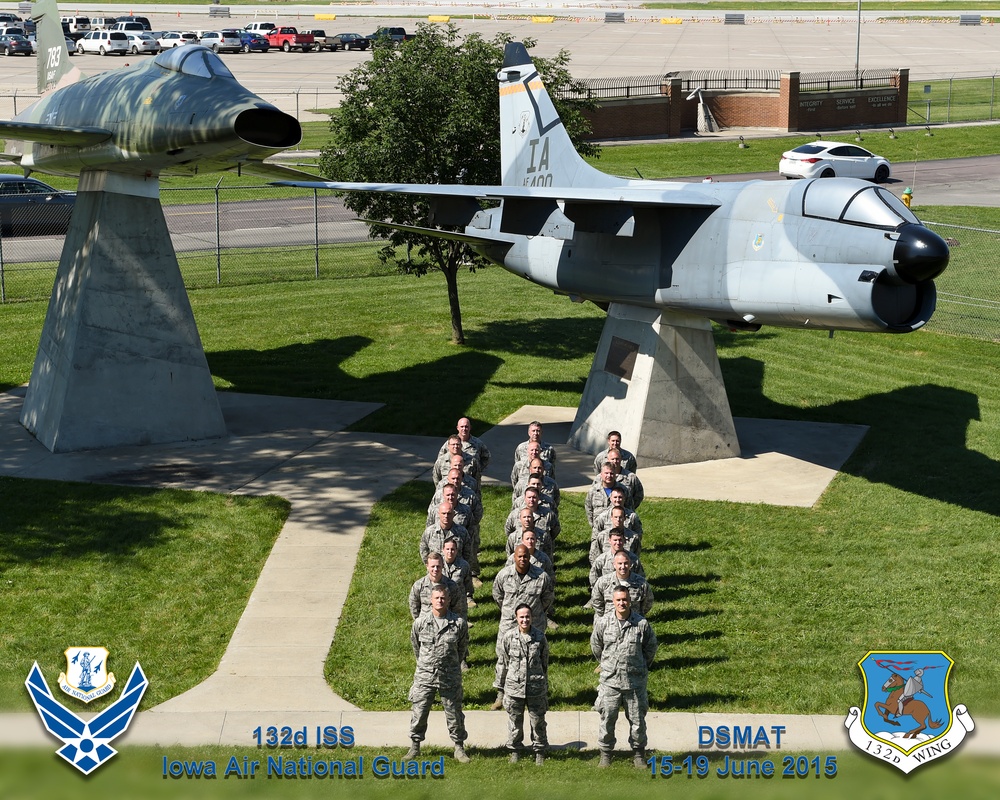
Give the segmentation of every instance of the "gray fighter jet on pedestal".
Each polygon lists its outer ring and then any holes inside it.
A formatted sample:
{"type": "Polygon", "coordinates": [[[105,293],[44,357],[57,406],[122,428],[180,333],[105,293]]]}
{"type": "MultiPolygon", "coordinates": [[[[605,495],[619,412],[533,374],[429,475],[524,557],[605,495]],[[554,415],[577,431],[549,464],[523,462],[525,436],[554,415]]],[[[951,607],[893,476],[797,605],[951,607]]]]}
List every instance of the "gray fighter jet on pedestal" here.
{"type": "Polygon", "coordinates": [[[949,248],[887,189],[856,179],[690,183],[616,178],[592,168],[578,155],[523,44],[512,42],[497,76],[499,86],[502,185],[492,186],[293,182],[297,185],[338,190],[425,195],[432,211],[426,228],[387,225],[466,242],[479,253],[516,274],[571,297],[590,300],[608,309],[608,318],[577,416],[570,442],[593,453],[603,448],[608,430],[616,429],[645,465],[698,461],[740,454],[709,321],[737,330],[758,330],[762,326],[903,333],[923,327],[936,307],[934,279],[948,264],[949,248]]]}

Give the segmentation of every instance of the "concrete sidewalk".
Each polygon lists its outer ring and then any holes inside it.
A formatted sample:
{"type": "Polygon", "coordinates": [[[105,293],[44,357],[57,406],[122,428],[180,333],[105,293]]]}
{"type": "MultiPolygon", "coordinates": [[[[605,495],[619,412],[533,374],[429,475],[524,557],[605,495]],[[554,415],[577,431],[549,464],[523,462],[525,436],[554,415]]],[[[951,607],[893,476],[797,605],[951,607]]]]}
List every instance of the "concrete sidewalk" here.
{"type": "MultiPolygon", "coordinates": [[[[216,441],[61,454],[46,451],[17,422],[24,390],[0,394],[0,474],[22,477],[194,489],[251,494],[278,494],[292,501],[292,511],[267,561],[216,672],[200,685],[139,715],[120,743],[166,746],[222,745],[255,746],[251,733],[257,726],[353,726],[359,746],[408,746],[409,712],[364,712],[333,693],[323,677],[324,663],[335,633],[372,506],[375,500],[411,479],[425,478],[442,438],[346,433],[342,429],[375,410],[379,405],[219,393],[230,436],[216,441]]],[[[648,496],[701,498],[801,506],[812,506],[865,433],[864,427],[737,420],[744,457],[711,463],[639,470],[648,496]]],[[[648,717],[650,746],[661,751],[697,751],[699,725],[784,727],[781,751],[830,751],[848,748],[843,716],[743,715],[653,712],[648,717]]],[[[487,480],[505,483],[515,445],[525,438],[528,421],[542,420],[546,440],[563,445],[574,410],[528,406],[483,435],[495,455],[487,480]]],[[[594,712],[549,712],[549,741],[558,748],[595,748],[598,717],[594,712]]],[[[0,715],[0,746],[52,745],[34,712],[0,715]]],[[[501,712],[467,711],[468,743],[473,748],[501,748],[507,733],[501,712]]],[[[565,490],[585,490],[593,476],[593,457],[562,446],[559,451],[559,482],[565,490]]],[[[1000,722],[977,720],[978,728],[966,751],[1000,754],[1000,722]]],[[[432,712],[427,745],[449,745],[442,712],[432,712]]],[[[618,727],[621,746],[628,736],[623,715],[618,727]]]]}

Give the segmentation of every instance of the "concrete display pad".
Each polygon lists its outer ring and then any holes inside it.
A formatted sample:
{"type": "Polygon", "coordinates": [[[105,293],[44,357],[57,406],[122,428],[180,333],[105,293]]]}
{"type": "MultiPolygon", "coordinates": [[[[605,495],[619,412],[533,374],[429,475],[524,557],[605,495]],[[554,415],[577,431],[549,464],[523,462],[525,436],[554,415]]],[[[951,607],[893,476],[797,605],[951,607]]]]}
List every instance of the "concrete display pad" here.
{"type": "Polygon", "coordinates": [[[701,462],[739,456],[740,450],[713,338],[711,323],[705,318],[614,303],[609,308],[608,315],[568,442],[574,448],[595,454],[605,448],[608,431],[617,430],[640,462],[648,466],[701,462]]]}
{"type": "Polygon", "coordinates": [[[20,422],[49,450],[56,452],[223,437],[226,428],[158,196],[158,180],[88,172],[81,177],[80,190],[63,250],[20,422]]]}

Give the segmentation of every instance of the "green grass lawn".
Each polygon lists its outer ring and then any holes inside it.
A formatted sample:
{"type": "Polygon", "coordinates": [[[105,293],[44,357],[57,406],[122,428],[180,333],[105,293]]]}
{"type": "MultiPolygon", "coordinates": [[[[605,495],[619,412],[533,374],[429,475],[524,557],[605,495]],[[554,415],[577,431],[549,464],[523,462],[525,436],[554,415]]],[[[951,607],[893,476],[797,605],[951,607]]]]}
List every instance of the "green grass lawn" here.
{"type": "MultiPolygon", "coordinates": [[[[376,778],[372,772],[373,758],[402,759],[402,748],[378,750],[369,747],[308,753],[315,759],[352,760],[363,758],[364,774],[362,778],[266,778],[267,756],[302,757],[304,753],[217,747],[183,748],[176,747],[144,748],[124,747],[117,757],[85,779],[50,751],[32,750],[0,751],[0,795],[18,800],[103,796],[151,799],[185,797],[199,800],[250,796],[273,798],[430,798],[445,795],[464,796],[489,788],[491,796],[513,800],[532,800],[536,798],[627,797],[642,800],[667,797],[695,800],[736,796],[750,800],[873,798],[880,800],[910,800],[914,797],[961,797],[970,800],[992,800],[1000,789],[1000,761],[971,757],[961,752],[921,768],[907,776],[857,752],[836,752],[837,774],[833,777],[723,778],[717,774],[722,758],[711,756],[706,770],[653,778],[650,771],[637,771],[623,758],[606,770],[597,769],[595,753],[571,751],[551,754],[541,769],[529,761],[511,765],[503,754],[472,749],[470,765],[457,765],[442,748],[428,748],[428,759],[444,757],[444,778],[376,778]],[[214,761],[218,778],[163,777],[163,761],[214,761]],[[234,756],[241,765],[244,758],[262,764],[254,778],[222,777],[226,766],[234,756]]],[[[784,756],[769,752],[758,757],[772,761],[780,774],[784,756]]],[[[682,765],[685,754],[675,754],[673,763],[682,765]]]]}
{"type": "MultiPolygon", "coordinates": [[[[214,672],[289,510],[285,499],[25,480],[0,477],[0,595],[5,623],[0,628],[0,661],[8,666],[0,674],[0,710],[29,710],[24,681],[35,660],[51,683],[67,667],[63,651],[73,645],[105,646],[112,654],[111,668],[123,684],[136,660],[149,675],[156,675],[142,701],[145,709],[194,686],[214,672]]],[[[102,707],[118,697],[117,691],[93,705],[102,707]]]]}

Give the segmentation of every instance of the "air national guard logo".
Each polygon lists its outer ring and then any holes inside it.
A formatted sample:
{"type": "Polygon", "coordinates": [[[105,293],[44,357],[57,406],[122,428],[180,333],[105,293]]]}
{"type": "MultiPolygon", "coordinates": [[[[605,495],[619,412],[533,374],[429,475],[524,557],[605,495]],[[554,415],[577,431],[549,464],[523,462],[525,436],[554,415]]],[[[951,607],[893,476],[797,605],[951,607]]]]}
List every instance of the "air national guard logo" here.
{"type": "Polygon", "coordinates": [[[112,690],[116,680],[114,674],[108,671],[108,661],[109,651],[102,647],[70,647],[65,652],[67,663],[67,670],[59,675],[58,684],[63,692],[86,703],[103,696],[112,690]]]}
{"type": "Polygon", "coordinates": [[[953,752],[975,725],[965,706],[958,704],[952,710],[948,695],[948,679],[954,662],[944,652],[921,652],[913,651],[891,652],[871,651],[857,664],[862,672],[865,688],[863,708],[852,707],[845,722],[852,744],[873,757],[881,759],[907,773],[924,764],[953,752]]]}
{"type": "MultiPolygon", "coordinates": [[[[52,694],[36,661],[24,683],[46,730],[64,743],[56,752],[86,776],[118,753],[109,744],[128,729],[148,684],[140,665],[136,663],[118,700],[88,720],[83,719],[60,703],[52,694]]],[[[85,648],[89,653],[103,648],[85,648]]]]}

